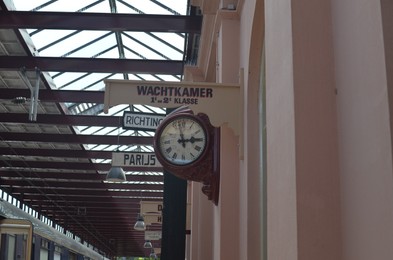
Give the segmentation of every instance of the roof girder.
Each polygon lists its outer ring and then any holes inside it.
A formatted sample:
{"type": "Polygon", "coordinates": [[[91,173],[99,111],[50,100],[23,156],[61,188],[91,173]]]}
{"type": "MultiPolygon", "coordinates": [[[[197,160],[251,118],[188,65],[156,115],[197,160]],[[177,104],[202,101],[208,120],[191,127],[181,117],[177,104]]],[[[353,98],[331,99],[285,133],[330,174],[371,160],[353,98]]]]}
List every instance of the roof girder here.
{"type": "Polygon", "coordinates": [[[121,122],[123,117],[115,116],[108,116],[86,115],[70,115],[48,114],[37,114],[37,120],[33,122],[28,120],[28,115],[23,113],[0,113],[0,122],[5,123],[5,122],[14,123],[39,124],[67,125],[78,126],[89,126],[112,127],[121,127],[118,122],[121,122]]]}
{"type": "MultiPolygon", "coordinates": [[[[39,89],[39,98],[40,102],[65,102],[72,103],[95,103],[104,104],[104,91],[87,91],[79,90],[81,91],[75,90],[59,90],[39,89]]],[[[7,88],[5,92],[3,88],[0,92],[0,99],[13,99],[16,97],[23,97],[30,98],[30,90],[26,88],[7,88]]]]}
{"type": "Polygon", "coordinates": [[[158,74],[181,75],[183,72],[183,60],[164,60],[130,59],[98,58],[74,58],[54,57],[20,56],[0,56],[0,71],[9,71],[22,69],[35,71],[37,67],[41,71],[66,72],[86,72],[109,73],[124,73],[147,74],[158,74]]]}
{"type": "MultiPolygon", "coordinates": [[[[49,171],[42,172],[38,172],[34,171],[35,172],[20,171],[21,176],[22,174],[24,179],[34,179],[38,178],[45,179],[55,179],[62,180],[60,179],[66,180],[64,179],[71,180],[81,180],[79,181],[87,180],[91,180],[102,181],[106,180],[106,174],[88,173],[59,172],[49,171]]],[[[164,179],[163,175],[140,175],[126,174],[127,181],[144,182],[163,182],[164,179]]],[[[1,170],[0,173],[1,177],[18,178],[22,178],[17,175],[14,171],[8,170],[1,170]]]]}
{"type": "MultiPolygon", "coordinates": [[[[111,167],[111,163],[87,163],[81,162],[49,161],[28,161],[10,160],[2,159],[0,162],[0,167],[4,167],[37,168],[64,169],[65,170],[84,170],[109,171],[111,167]]],[[[121,167],[126,171],[145,172],[161,172],[163,167],[154,167],[132,166],[121,167]]]]}
{"type": "Polygon", "coordinates": [[[100,135],[78,135],[68,134],[30,133],[26,132],[20,133],[0,132],[0,136],[2,139],[2,141],[10,141],[33,142],[60,143],[88,144],[94,144],[125,145],[153,145],[153,137],[139,136],[122,136],[100,135]]]}
{"type": "Polygon", "coordinates": [[[161,32],[184,33],[200,33],[202,26],[202,16],[174,15],[133,14],[106,13],[68,12],[45,12],[15,11],[0,11],[0,28],[7,29],[57,29],[80,30],[136,31],[141,32],[161,32]]]}

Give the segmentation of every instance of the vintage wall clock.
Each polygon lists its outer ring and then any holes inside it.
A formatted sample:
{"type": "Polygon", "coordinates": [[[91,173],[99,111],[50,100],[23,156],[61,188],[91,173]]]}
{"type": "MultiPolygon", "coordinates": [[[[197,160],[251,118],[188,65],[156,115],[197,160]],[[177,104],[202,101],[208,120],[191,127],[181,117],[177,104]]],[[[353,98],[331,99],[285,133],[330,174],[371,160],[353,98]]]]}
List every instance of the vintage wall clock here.
{"type": "Polygon", "coordinates": [[[202,113],[195,115],[188,107],[183,107],[174,111],[166,117],[158,127],[155,134],[154,141],[154,148],[157,158],[166,170],[178,177],[184,179],[203,183],[202,191],[216,204],[218,203],[219,183],[219,129],[211,125],[208,116],[202,113]]]}

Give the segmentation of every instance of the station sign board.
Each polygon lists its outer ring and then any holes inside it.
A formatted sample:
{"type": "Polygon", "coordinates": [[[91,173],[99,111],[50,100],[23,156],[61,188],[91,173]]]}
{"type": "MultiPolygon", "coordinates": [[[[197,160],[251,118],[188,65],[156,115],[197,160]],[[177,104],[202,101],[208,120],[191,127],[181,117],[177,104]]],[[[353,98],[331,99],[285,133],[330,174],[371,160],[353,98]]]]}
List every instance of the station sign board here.
{"type": "Polygon", "coordinates": [[[162,232],[160,231],[145,231],[145,240],[150,240],[152,241],[156,240],[160,240],[162,237],[162,232]]]}
{"type": "Polygon", "coordinates": [[[147,152],[113,152],[112,155],[112,166],[128,167],[132,166],[145,167],[161,167],[161,165],[157,159],[155,153],[153,152],[149,153],[147,152]]]}
{"type": "Polygon", "coordinates": [[[162,215],[160,214],[144,214],[144,219],[145,225],[158,224],[162,224],[162,215]]]}
{"type": "MultiPolygon", "coordinates": [[[[109,79],[104,81],[105,85],[104,108],[104,112],[108,113],[110,107],[121,104],[136,104],[167,108],[174,108],[182,106],[187,106],[196,114],[202,112],[208,115],[211,122],[214,126],[219,127],[226,123],[233,129],[236,135],[239,135],[241,126],[243,126],[242,120],[243,112],[243,93],[240,84],[228,84],[204,82],[189,82],[147,81],[109,79]]],[[[243,81],[243,71],[241,70],[239,77],[241,84],[243,81]]]]}
{"type": "Polygon", "coordinates": [[[155,131],[158,126],[165,117],[165,115],[154,114],[152,113],[146,113],[136,112],[124,111],[123,116],[122,125],[124,129],[134,130],[151,131],[155,131]]]}
{"type": "Polygon", "coordinates": [[[141,201],[140,204],[140,213],[142,214],[155,213],[162,214],[163,204],[163,202],[161,201],[141,201]]]}

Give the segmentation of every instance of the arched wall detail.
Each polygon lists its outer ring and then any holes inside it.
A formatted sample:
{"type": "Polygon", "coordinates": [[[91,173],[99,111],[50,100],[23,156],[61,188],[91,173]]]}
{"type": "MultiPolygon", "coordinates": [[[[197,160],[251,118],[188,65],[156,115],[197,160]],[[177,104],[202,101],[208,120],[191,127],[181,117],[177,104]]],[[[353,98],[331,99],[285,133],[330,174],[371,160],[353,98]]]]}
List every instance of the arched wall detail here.
{"type": "Polygon", "coordinates": [[[245,152],[242,175],[246,175],[246,180],[241,189],[246,194],[241,199],[240,205],[247,208],[240,210],[246,213],[247,219],[241,219],[240,223],[247,223],[247,230],[241,230],[241,235],[248,242],[241,249],[241,253],[242,259],[263,259],[266,252],[266,242],[264,239],[266,232],[264,229],[266,220],[264,216],[266,205],[264,195],[267,189],[264,189],[263,174],[263,147],[264,131],[263,127],[264,117],[264,97],[263,89],[264,81],[263,51],[264,39],[264,0],[248,1],[243,6],[244,13],[241,17],[245,19],[251,15],[251,21],[242,23],[250,29],[250,34],[242,36],[242,38],[248,37],[249,41],[249,46],[242,46],[242,50],[247,50],[243,58],[245,63],[245,92],[245,112],[244,116],[245,120],[245,127],[244,131],[245,135],[245,152]]]}

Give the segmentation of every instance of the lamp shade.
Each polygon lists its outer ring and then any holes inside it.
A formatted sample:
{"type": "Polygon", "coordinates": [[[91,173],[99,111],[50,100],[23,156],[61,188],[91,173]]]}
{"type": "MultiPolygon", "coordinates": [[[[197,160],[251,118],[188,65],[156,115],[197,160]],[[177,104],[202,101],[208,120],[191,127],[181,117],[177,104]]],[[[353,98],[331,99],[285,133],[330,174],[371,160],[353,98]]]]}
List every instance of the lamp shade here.
{"type": "Polygon", "coordinates": [[[152,249],[152,252],[151,252],[149,257],[152,258],[156,259],[157,257],[157,256],[154,251],[154,249],[152,249]]]}
{"type": "Polygon", "coordinates": [[[146,240],[148,241],[145,241],[144,246],[144,248],[152,248],[152,242],[151,244],[150,240],[146,240]]]}
{"type": "Polygon", "coordinates": [[[145,231],[146,229],[145,223],[143,217],[139,214],[136,222],[134,226],[134,229],[138,231],[145,231]]]}
{"type": "Polygon", "coordinates": [[[117,182],[121,182],[126,181],[126,178],[124,170],[120,167],[118,166],[112,166],[106,177],[107,182],[108,181],[117,182]]]}

